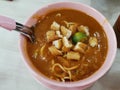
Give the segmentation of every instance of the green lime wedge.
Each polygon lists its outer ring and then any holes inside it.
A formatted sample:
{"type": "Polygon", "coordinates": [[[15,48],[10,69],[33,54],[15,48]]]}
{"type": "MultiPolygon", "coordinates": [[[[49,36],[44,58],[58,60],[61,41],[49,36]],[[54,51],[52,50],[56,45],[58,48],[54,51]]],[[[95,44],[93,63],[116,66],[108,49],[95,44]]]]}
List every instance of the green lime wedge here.
{"type": "Polygon", "coordinates": [[[87,35],[85,33],[81,32],[79,32],[75,33],[72,37],[72,41],[75,45],[77,42],[85,42],[83,41],[87,40],[87,35]]]}

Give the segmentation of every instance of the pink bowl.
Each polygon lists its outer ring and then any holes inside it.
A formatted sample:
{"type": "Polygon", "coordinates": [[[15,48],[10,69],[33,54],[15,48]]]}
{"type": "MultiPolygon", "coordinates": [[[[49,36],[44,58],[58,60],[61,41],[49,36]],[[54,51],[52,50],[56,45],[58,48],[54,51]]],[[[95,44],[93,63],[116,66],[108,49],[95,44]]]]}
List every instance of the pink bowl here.
{"type": "Polygon", "coordinates": [[[103,15],[94,9],[86,5],[80,3],[68,2],[60,2],[56,3],[50,4],[44,7],[43,7],[36,12],[27,20],[26,25],[31,26],[35,24],[37,20],[37,19],[32,17],[36,16],[40,16],[46,14],[48,11],[56,9],[64,8],[68,8],[78,10],[83,12],[91,16],[99,22],[104,29],[108,39],[108,53],[105,61],[101,68],[99,70],[89,77],[85,79],[79,81],[66,83],[54,81],[55,80],[51,80],[46,77],[37,70],[30,60],[27,53],[26,46],[26,40],[21,34],[20,39],[20,47],[21,53],[23,57],[23,60],[30,71],[33,75],[33,76],[37,81],[46,86],[55,90],[82,90],[90,86],[96,81],[104,75],[110,68],[114,60],[116,54],[117,46],[116,41],[116,37],[114,32],[112,28],[109,23],[103,15]]]}

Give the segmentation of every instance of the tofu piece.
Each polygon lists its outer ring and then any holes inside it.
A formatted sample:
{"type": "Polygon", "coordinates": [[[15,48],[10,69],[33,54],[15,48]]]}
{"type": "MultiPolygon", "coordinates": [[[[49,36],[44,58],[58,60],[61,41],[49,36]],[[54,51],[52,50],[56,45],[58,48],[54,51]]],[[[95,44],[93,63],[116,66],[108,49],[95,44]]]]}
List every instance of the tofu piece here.
{"type": "Polygon", "coordinates": [[[63,52],[67,52],[70,51],[71,48],[70,48],[63,46],[62,49],[63,52]]]}
{"type": "Polygon", "coordinates": [[[80,60],[80,54],[77,52],[75,52],[71,51],[67,53],[67,59],[80,60]]]}
{"type": "Polygon", "coordinates": [[[89,42],[90,46],[93,47],[97,46],[98,45],[98,41],[96,37],[90,37],[89,42]]]}
{"type": "Polygon", "coordinates": [[[69,28],[72,32],[72,34],[76,33],[77,29],[77,24],[76,23],[74,24],[69,25],[69,28]]]}
{"type": "Polygon", "coordinates": [[[58,49],[61,49],[62,45],[62,39],[58,39],[60,40],[56,40],[51,43],[58,49]]]}
{"type": "Polygon", "coordinates": [[[51,54],[55,56],[60,55],[62,55],[62,51],[58,50],[55,46],[51,46],[47,49],[51,52],[51,54]]]}
{"type": "Polygon", "coordinates": [[[54,21],[51,25],[51,30],[59,30],[60,29],[60,25],[56,22],[54,21]]]}
{"type": "Polygon", "coordinates": [[[90,35],[89,32],[89,28],[86,26],[81,25],[81,26],[78,27],[78,31],[83,32],[88,36],[90,35]]]}
{"type": "Polygon", "coordinates": [[[65,51],[69,51],[73,46],[71,42],[70,43],[66,37],[63,37],[62,42],[63,42],[63,46],[62,50],[65,51]]]}
{"type": "Polygon", "coordinates": [[[72,35],[73,34],[77,31],[78,24],[74,22],[70,22],[64,21],[64,22],[66,25],[68,29],[72,31],[72,35]]]}
{"type": "Polygon", "coordinates": [[[87,45],[81,42],[78,42],[73,49],[73,50],[84,54],[87,49],[87,45]]]}
{"type": "Polygon", "coordinates": [[[70,25],[69,29],[73,32],[71,33],[74,34],[77,30],[77,25],[70,25]]]}
{"type": "Polygon", "coordinates": [[[68,38],[70,38],[71,34],[72,36],[72,31],[63,26],[61,26],[61,31],[62,35],[68,38]]]}
{"type": "Polygon", "coordinates": [[[48,42],[50,42],[59,38],[56,34],[55,32],[56,31],[51,30],[47,31],[46,35],[47,41],[48,42]]]}
{"type": "Polygon", "coordinates": [[[61,32],[57,30],[56,33],[56,35],[60,38],[64,37],[62,36],[64,35],[61,35],[61,32]]]}

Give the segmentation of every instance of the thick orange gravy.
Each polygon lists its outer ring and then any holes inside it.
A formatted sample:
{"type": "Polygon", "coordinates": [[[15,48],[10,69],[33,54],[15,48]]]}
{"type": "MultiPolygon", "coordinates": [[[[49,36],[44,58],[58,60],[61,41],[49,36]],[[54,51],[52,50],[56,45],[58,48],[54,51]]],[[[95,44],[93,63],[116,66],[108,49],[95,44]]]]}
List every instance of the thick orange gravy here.
{"type": "Polygon", "coordinates": [[[68,9],[61,9],[59,10],[55,10],[48,13],[44,16],[41,16],[35,26],[35,30],[36,42],[33,44],[28,41],[27,44],[27,51],[31,61],[38,70],[43,74],[49,78],[59,81],[76,81],[84,79],[90,76],[98,70],[103,64],[106,58],[108,48],[108,44],[106,35],[102,27],[101,26],[95,19],[88,15],[82,12],[74,10],[68,9]],[[95,47],[91,47],[87,40],[85,43],[88,47],[85,53],[80,53],[80,59],[78,60],[68,60],[64,57],[57,55],[59,56],[55,56],[51,54],[48,48],[50,47],[52,43],[51,42],[47,42],[46,36],[46,32],[50,30],[50,28],[51,24],[55,21],[61,25],[65,26],[66,28],[66,23],[65,25],[64,21],[70,22],[74,22],[80,25],[84,25],[88,27],[89,27],[89,31],[90,35],[87,37],[96,37],[98,42],[98,43],[95,47]],[[68,72],[69,71],[64,72],[60,67],[55,67],[56,73],[53,71],[52,70],[52,65],[56,63],[58,63],[64,67],[70,68],[78,65],[79,66],[75,68],[77,69],[73,69],[68,72]],[[41,48],[43,48],[43,50],[41,53],[41,48]],[[70,74],[70,72],[71,73],[71,77],[70,74]],[[45,48],[44,46],[45,44],[45,48]],[[69,77],[70,76],[70,79],[69,77]]]}

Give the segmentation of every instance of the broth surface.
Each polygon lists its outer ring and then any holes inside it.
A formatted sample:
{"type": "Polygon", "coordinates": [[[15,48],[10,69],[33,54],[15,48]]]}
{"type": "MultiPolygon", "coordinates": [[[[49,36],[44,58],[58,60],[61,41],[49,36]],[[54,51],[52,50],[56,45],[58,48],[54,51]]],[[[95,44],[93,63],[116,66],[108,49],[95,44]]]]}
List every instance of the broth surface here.
{"type": "MultiPolygon", "coordinates": [[[[90,16],[82,12],[74,10],[68,9],[61,9],[59,10],[52,11],[43,16],[41,16],[35,26],[35,30],[36,42],[33,44],[28,41],[27,42],[27,51],[32,63],[34,64],[34,65],[41,73],[50,78],[59,81],[76,81],[84,79],[88,77],[94,73],[101,67],[104,62],[106,58],[108,47],[107,38],[105,33],[103,29],[97,21],[90,16]],[[85,42],[88,46],[89,51],[85,51],[87,52],[85,54],[81,54],[80,60],[68,60],[64,61],[62,57],[61,59],[61,56],[56,56],[52,55],[48,49],[51,45],[51,43],[48,43],[46,37],[46,32],[50,30],[50,28],[51,24],[55,21],[61,25],[66,26],[64,22],[65,21],[70,22],[74,22],[79,24],[80,25],[84,25],[89,27],[89,31],[90,35],[89,37],[96,37],[98,41],[98,45],[95,47],[90,47],[88,42],[85,42]],[[61,70],[61,68],[57,67],[55,68],[58,73],[56,74],[52,71],[51,70],[52,65],[56,63],[58,63],[61,65],[69,68],[75,66],[79,65],[76,69],[72,70],[66,74],[66,73],[61,70]],[[71,79],[68,79],[68,78],[64,76],[68,74],[71,73],[71,79]],[[41,48],[44,48],[44,50],[42,53],[40,52],[41,48]],[[60,78],[64,78],[64,80],[62,79],[60,78]],[[44,46],[46,47],[43,47],[44,46]]],[[[64,59],[66,59],[65,57],[64,59]]]]}

